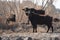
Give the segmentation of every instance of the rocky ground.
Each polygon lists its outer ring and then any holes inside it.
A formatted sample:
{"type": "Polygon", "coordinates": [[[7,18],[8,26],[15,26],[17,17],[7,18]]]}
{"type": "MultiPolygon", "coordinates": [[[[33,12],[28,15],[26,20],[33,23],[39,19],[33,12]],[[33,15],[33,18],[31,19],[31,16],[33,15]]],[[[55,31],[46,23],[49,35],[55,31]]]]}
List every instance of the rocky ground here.
{"type": "Polygon", "coordinates": [[[51,33],[51,28],[50,31],[48,33],[45,32],[47,31],[47,26],[44,27],[43,25],[38,25],[38,27],[37,30],[38,32],[37,33],[34,33],[32,32],[33,31],[33,29],[31,25],[27,25],[23,23],[23,24],[20,24],[18,23],[18,24],[15,24],[10,26],[9,25],[4,25],[2,26],[2,24],[0,26],[1,29],[0,29],[0,40],[60,40],[60,27],[59,24],[57,25],[57,23],[53,25],[54,26],[54,32],[53,33],[51,33]],[[6,28],[5,26],[7,26],[6,28]],[[2,29],[1,27],[3,27],[2,29]],[[3,26],[4,26],[4,27],[3,26]],[[5,28],[4,28],[5,27],[5,28]]]}
{"type": "MultiPolygon", "coordinates": [[[[60,33],[59,29],[60,31],[59,27],[56,26],[54,29],[54,33],[51,33],[51,28],[50,31],[47,33],[46,34],[47,28],[48,27],[43,27],[42,24],[39,28],[39,24],[37,30],[38,32],[37,33],[33,33],[32,30],[33,30],[31,25],[19,24],[20,27],[16,27],[15,28],[16,24],[13,26],[11,27],[13,28],[7,29],[4,28],[4,30],[0,29],[0,40],[60,40],[60,35],[59,31],[60,33]],[[58,29],[57,30],[57,28],[58,28],[58,29]]],[[[55,26],[55,25],[54,24],[54,26],[55,26]]]]}
{"type": "MultiPolygon", "coordinates": [[[[18,33],[20,33],[18,32],[23,33],[32,33],[33,31],[33,29],[30,23],[29,25],[23,24],[21,24],[17,23],[19,24],[14,24],[8,25],[4,24],[6,25],[1,24],[0,27],[0,34],[3,33],[15,33],[13,32],[18,33]]],[[[48,28],[47,26],[39,25],[37,25],[37,32],[40,33],[46,33],[46,32],[48,28]]],[[[54,33],[60,33],[60,25],[54,24],[53,27],[54,33]]],[[[51,33],[51,29],[50,28],[49,33],[51,33]]]]}
{"type": "Polygon", "coordinates": [[[6,34],[4,33],[0,35],[0,40],[60,40],[60,33],[16,33],[6,34]]]}

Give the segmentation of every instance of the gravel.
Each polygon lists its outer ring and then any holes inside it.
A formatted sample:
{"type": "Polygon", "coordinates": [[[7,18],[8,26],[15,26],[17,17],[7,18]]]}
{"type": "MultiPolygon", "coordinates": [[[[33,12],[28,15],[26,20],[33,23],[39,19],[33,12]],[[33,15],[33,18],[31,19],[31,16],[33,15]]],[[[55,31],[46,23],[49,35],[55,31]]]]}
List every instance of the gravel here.
{"type": "Polygon", "coordinates": [[[0,40],[60,40],[60,33],[16,33],[6,34],[4,33],[0,35],[0,40]]]}

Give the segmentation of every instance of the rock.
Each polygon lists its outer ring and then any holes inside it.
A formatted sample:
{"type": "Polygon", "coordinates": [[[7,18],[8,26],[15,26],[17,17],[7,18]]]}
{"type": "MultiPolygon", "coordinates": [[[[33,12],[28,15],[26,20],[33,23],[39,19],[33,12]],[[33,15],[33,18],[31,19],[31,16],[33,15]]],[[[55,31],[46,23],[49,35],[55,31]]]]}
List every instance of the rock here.
{"type": "Polygon", "coordinates": [[[0,36],[0,40],[60,40],[60,34],[56,33],[13,33],[11,34],[3,34],[0,36]]]}
{"type": "Polygon", "coordinates": [[[54,37],[56,38],[53,40],[60,40],[58,37],[54,37]]]}
{"type": "Polygon", "coordinates": [[[28,37],[28,40],[32,40],[32,38],[30,37],[28,37]]]}

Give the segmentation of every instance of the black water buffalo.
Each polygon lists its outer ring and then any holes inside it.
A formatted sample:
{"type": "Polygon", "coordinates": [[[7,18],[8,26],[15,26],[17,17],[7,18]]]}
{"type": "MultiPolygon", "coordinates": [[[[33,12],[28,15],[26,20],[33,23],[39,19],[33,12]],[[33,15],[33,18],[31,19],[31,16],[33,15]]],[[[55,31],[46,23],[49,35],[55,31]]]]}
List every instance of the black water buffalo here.
{"type": "Polygon", "coordinates": [[[10,21],[15,22],[16,20],[16,15],[14,13],[12,16],[7,19],[6,23],[9,23],[10,21]]]}
{"type": "Polygon", "coordinates": [[[26,16],[27,15],[29,20],[31,23],[33,27],[33,32],[37,32],[37,25],[43,25],[43,24],[47,25],[48,28],[47,33],[51,27],[52,31],[53,33],[53,28],[52,23],[53,17],[52,17],[48,15],[44,16],[40,16],[39,14],[44,15],[45,13],[45,11],[43,10],[37,10],[33,8],[24,8],[26,9],[22,9],[26,12],[26,16]]]}

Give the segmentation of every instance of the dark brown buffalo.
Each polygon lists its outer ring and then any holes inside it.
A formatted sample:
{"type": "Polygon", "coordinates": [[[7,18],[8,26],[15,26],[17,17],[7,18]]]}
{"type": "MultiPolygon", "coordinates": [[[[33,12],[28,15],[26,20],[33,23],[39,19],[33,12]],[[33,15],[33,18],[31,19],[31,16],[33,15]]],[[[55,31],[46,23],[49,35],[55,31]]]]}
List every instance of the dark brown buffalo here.
{"type": "Polygon", "coordinates": [[[53,33],[53,28],[52,23],[53,17],[52,17],[48,15],[44,16],[40,16],[39,14],[44,15],[45,13],[45,11],[43,10],[37,10],[33,8],[24,8],[26,9],[22,9],[26,12],[26,16],[27,15],[29,20],[31,23],[33,27],[33,32],[37,32],[37,25],[43,25],[43,24],[47,25],[48,28],[47,33],[51,27],[52,31],[53,33]]]}
{"type": "Polygon", "coordinates": [[[16,15],[15,14],[13,15],[7,19],[6,23],[9,23],[10,21],[15,22],[16,20],[16,15]]]}

